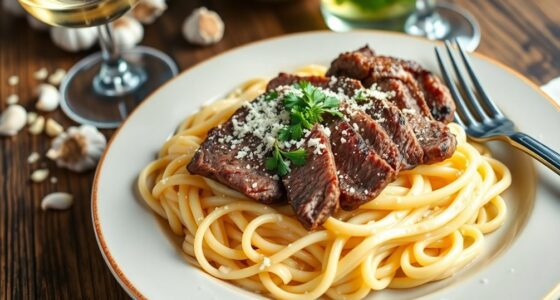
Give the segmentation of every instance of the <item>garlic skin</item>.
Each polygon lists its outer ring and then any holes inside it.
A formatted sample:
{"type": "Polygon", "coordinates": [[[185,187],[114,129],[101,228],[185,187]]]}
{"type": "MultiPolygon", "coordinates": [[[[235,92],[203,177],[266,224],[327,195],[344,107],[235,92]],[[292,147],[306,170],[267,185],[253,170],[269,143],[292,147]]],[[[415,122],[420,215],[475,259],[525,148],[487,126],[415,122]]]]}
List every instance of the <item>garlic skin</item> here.
{"type": "Polygon", "coordinates": [[[66,51],[71,52],[76,52],[87,49],[91,47],[96,43],[98,36],[97,31],[95,27],[81,28],[72,28],[56,27],[52,27],[50,30],[51,39],[55,45],[66,51]]]}
{"type": "Polygon", "coordinates": [[[34,17],[28,14],[26,15],[27,21],[28,23],[31,28],[37,31],[45,32],[49,30],[50,26],[40,21],[34,17]]]}
{"type": "Polygon", "coordinates": [[[195,9],[189,17],[183,22],[182,30],[184,37],[191,43],[199,45],[208,45],[216,43],[222,39],[224,32],[224,24],[221,18],[216,12],[208,10],[204,7],[195,9]]]}
{"type": "Polygon", "coordinates": [[[41,84],[35,89],[35,93],[38,98],[38,100],[35,106],[38,110],[50,112],[55,110],[59,106],[60,100],[60,94],[57,88],[50,84],[41,84]]]}
{"type": "Polygon", "coordinates": [[[67,168],[76,172],[81,172],[92,169],[95,167],[106,146],[106,137],[94,127],[89,125],[83,125],[79,127],[69,127],[67,131],[60,134],[54,139],[51,146],[46,155],[49,159],[56,161],[57,166],[67,168]]]}
{"type": "Polygon", "coordinates": [[[142,24],[134,18],[126,16],[123,16],[112,23],[113,31],[114,35],[114,39],[117,46],[124,50],[133,48],[135,46],[140,43],[143,38],[144,34],[144,30],[142,24]]]}
{"type": "Polygon", "coordinates": [[[2,0],[2,3],[3,11],[15,16],[23,16],[25,15],[25,11],[22,6],[21,6],[17,0],[2,0]]]}
{"type": "Polygon", "coordinates": [[[27,113],[25,109],[21,106],[17,104],[9,106],[2,114],[0,117],[0,136],[13,136],[17,134],[25,125],[27,121],[27,113]]]}
{"type": "Polygon", "coordinates": [[[162,15],[167,8],[167,4],[166,4],[165,0],[141,0],[134,8],[131,12],[131,15],[137,20],[144,24],[152,24],[158,17],[162,15]]]}
{"type": "Polygon", "coordinates": [[[48,195],[43,198],[41,202],[41,208],[44,210],[50,209],[61,210],[67,209],[71,207],[73,203],[73,197],[71,194],[60,192],[56,192],[48,195]]]}

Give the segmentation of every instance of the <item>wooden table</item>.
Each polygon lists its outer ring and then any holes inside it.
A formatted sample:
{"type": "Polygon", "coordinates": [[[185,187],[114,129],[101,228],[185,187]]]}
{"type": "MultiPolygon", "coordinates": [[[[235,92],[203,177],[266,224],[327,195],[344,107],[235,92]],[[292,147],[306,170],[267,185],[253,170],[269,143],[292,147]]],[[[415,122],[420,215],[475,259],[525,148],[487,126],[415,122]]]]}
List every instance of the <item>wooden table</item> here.
{"type": "MultiPolygon", "coordinates": [[[[27,156],[34,151],[44,154],[50,145],[47,136],[32,136],[24,130],[13,138],[0,138],[0,299],[36,298],[79,299],[83,298],[98,299],[127,298],[126,294],[113,277],[105,264],[98,248],[92,228],[90,209],[90,196],[93,171],[83,174],[76,174],[55,167],[53,163],[44,159],[33,165],[27,164],[27,156]],[[45,212],[40,209],[40,201],[44,195],[56,191],[65,191],[74,195],[75,203],[70,210],[59,212],[45,212]],[[58,178],[58,183],[32,183],[29,178],[32,171],[42,166],[49,167],[52,175],[58,178]]],[[[213,0],[209,1],[190,1],[174,0],[169,3],[169,10],[154,24],[146,27],[143,44],[163,50],[175,58],[182,69],[234,47],[265,38],[294,32],[326,29],[319,10],[319,0],[297,0],[274,4],[268,4],[250,1],[213,0]],[[180,24],[193,8],[203,5],[219,12],[226,23],[226,33],[223,41],[211,47],[194,47],[185,42],[180,32],[180,24]]],[[[454,2],[469,10],[478,20],[482,29],[482,40],[478,51],[516,69],[538,84],[542,84],[560,74],[560,0],[511,1],[462,0],[454,2]]],[[[32,73],[44,66],[51,70],[61,67],[67,69],[88,53],[69,54],[54,47],[46,33],[39,33],[30,29],[24,20],[11,17],[0,11],[0,110],[6,109],[6,97],[15,91],[20,97],[20,103],[29,109],[33,108],[32,88],[38,84],[32,73]],[[15,88],[7,85],[10,75],[18,75],[21,83],[15,88]]],[[[46,115],[57,120],[67,127],[73,124],[60,110],[46,115]]],[[[113,131],[105,131],[108,138],[113,131]]]]}

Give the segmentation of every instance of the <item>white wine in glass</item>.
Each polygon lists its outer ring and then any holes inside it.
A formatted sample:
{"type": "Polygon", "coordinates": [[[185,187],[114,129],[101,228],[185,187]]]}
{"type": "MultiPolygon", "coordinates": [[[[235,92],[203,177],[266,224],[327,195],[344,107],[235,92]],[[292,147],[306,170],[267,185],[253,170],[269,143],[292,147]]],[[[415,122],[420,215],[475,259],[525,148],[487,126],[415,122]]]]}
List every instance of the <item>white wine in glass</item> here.
{"type": "Polygon", "coordinates": [[[69,117],[80,123],[93,125],[100,128],[116,128],[135,106],[154,90],[166,81],[177,74],[178,70],[173,60],[165,54],[157,50],[145,47],[137,47],[122,52],[114,41],[110,23],[126,13],[136,4],[139,0],[19,0],[25,10],[39,20],[53,26],[70,27],[75,28],[97,26],[99,39],[102,51],[91,55],[85,58],[72,67],[61,84],[61,107],[69,117]]]}

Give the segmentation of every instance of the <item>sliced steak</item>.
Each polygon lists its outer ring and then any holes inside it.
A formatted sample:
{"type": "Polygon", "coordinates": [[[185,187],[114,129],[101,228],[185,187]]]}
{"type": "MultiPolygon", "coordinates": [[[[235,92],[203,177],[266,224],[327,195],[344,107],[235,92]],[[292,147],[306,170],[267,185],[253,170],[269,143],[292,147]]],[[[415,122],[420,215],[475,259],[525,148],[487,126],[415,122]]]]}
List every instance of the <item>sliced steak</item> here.
{"type": "Polygon", "coordinates": [[[385,85],[380,85],[381,90],[391,91],[395,92],[395,96],[390,99],[396,106],[400,108],[411,126],[418,141],[423,151],[422,163],[428,164],[441,161],[451,156],[455,150],[456,144],[456,138],[443,123],[439,122],[427,117],[423,114],[418,114],[419,107],[413,97],[408,91],[408,88],[401,81],[389,79],[384,81],[385,85]]]}
{"type": "Polygon", "coordinates": [[[446,85],[442,83],[440,78],[427,71],[426,71],[419,74],[416,78],[420,85],[424,93],[426,102],[430,108],[430,111],[435,120],[446,123],[453,121],[456,108],[455,104],[446,85]]]}
{"type": "Polygon", "coordinates": [[[422,95],[422,101],[417,100],[421,93],[417,85],[406,85],[403,81],[390,78],[379,80],[376,84],[381,90],[390,92],[394,93],[394,96],[390,98],[390,101],[394,103],[399,109],[403,110],[413,110],[417,114],[427,117],[431,119],[432,117],[429,108],[423,99],[422,95]]]}
{"type": "Polygon", "coordinates": [[[256,157],[252,159],[246,156],[242,158],[237,157],[240,149],[246,147],[250,150],[256,149],[258,143],[250,136],[243,139],[240,144],[233,149],[220,141],[223,137],[231,136],[233,132],[232,118],[236,116],[241,118],[246,112],[246,108],[240,108],[228,121],[210,131],[206,140],[199,148],[188,165],[187,168],[190,173],[207,177],[215,180],[230,187],[259,202],[268,204],[282,201],[284,198],[284,189],[278,177],[271,174],[264,166],[264,159],[256,157]]]}
{"type": "Polygon", "coordinates": [[[362,204],[369,201],[378,195],[386,185],[387,185],[395,178],[396,173],[391,166],[366,144],[362,137],[352,127],[349,123],[343,120],[338,120],[329,125],[331,133],[330,137],[331,145],[336,164],[337,172],[339,178],[340,196],[339,202],[342,209],[347,210],[353,210],[357,208],[362,204]]]}
{"type": "Polygon", "coordinates": [[[291,171],[288,175],[283,178],[283,182],[286,189],[288,198],[293,209],[299,221],[309,230],[315,229],[321,224],[338,209],[338,200],[340,192],[339,187],[339,182],[336,173],[335,161],[327,135],[320,126],[315,125],[310,134],[306,139],[303,147],[308,154],[306,163],[301,166],[292,166],[291,171]],[[324,149],[317,149],[314,145],[324,145],[324,149]],[[311,139],[315,143],[308,143],[311,139]]]}
{"type": "Polygon", "coordinates": [[[367,88],[375,83],[380,84],[386,79],[400,80],[408,87],[409,92],[418,103],[420,113],[428,113],[435,119],[446,123],[452,121],[455,110],[455,105],[446,86],[441,81],[438,77],[423,68],[417,63],[388,56],[377,56],[372,51],[368,52],[362,48],[356,51],[343,53],[331,63],[331,67],[326,74],[330,76],[345,76],[360,80],[367,88]]]}
{"type": "Polygon", "coordinates": [[[354,130],[359,130],[360,134],[367,144],[396,171],[400,170],[402,158],[398,148],[391,138],[379,123],[378,123],[370,116],[366,113],[361,111],[357,111],[349,115],[350,121],[354,130]]]}
{"type": "Polygon", "coordinates": [[[417,138],[422,147],[423,153],[423,164],[429,164],[442,161],[452,156],[456,148],[457,143],[455,135],[453,135],[444,123],[434,120],[430,120],[415,114],[407,114],[407,118],[412,127],[417,138]]]}
{"type": "Polygon", "coordinates": [[[401,111],[393,104],[387,101],[374,98],[370,98],[371,108],[366,110],[366,111],[385,131],[396,145],[401,155],[401,162],[400,169],[409,169],[413,168],[417,165],[422,163],[424,153],[420,144],[413,130],[408,121],[401,111]]]}
{"type": "Polygon", "coordinates": [[[311,85],[339,93],[342,93],[348,96],[353,96],[356,90],[363,88],[363,86],[360,81],[354,79],[343,77],[338,78],[321,76],[301,76],[284,73],[280,73],[278,76],[270,80],[267,86],[267,90],[271,90],[281,86],[292,85],[302,81],[308,81],[311,85]]]}

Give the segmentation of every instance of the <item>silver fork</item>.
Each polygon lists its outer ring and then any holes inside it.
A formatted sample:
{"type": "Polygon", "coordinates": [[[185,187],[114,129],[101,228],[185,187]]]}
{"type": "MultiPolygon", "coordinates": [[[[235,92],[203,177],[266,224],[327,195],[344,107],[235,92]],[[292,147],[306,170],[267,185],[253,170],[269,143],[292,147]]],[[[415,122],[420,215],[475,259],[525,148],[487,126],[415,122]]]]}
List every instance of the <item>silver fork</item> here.
{"type": "Polygon", "coordinates": [[[517,131],[513,122],[505,116],[501,110],[497,107],[484,90],[472,68],[466,55],[459,42],[455,41],[464,65],[469,75],[470,80],[474,86],[474,91],[467,82],[466,78],[460,69],[453,53],[451,43],[445,40],[445,46],[459,84],[455,83],[449,69],[443,61],[438,47],[434,48],[443,78],[447,84],[454,99],[457,107],[454,117],[456,122],[462,126],[469,137],[476,141],[483,142],[490,140],[500,140],[505,141],[535,158],[555,172],[560,175],[560,154],[528,135],[517,131]],[[460,91],[461,89],[466,99],[465,100],[460,91]],[[466,100],[470,103],[470,107],[468,106],[466,100]]]}

